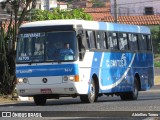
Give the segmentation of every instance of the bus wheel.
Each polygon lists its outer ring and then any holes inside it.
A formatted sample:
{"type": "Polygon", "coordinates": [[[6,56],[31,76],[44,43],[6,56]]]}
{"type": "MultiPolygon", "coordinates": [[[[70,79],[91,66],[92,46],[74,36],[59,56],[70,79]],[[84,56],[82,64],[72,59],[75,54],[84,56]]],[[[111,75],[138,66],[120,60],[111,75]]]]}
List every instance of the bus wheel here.
{"type": "Polygon", "coordinates": [[[134,81],[133,91],[128,93],[124,93],[121,95],[120,96],[121,100],[137,100],[138,97],[139,87],[138,81],[136,77],[135,76],[134,81]]]}
{"type": "Polygon", "coordinates": [[[96,91],[98,91],[94,80],[92,78],[92,81],[89,88],[89,93],[86,95],[80,95],[80,98],[82,102],[88,103],[92,103],[97,101],[98,97],[98,92],[96,91]]]}
{"type": "Polygon", "coordinates": [[[38,105],[45,105],[46,104],[46,100],[47,100],[45,96],[43,95],[37,95],[33,97],[34,99],[35,104],[38,105]]]}
{"type": "Polygon", "coordinates": [[[129,92],[129,96],[130,100],[137,100],[139,91],[139,84],[137,78],[135,76],[134,81],[133,91],[130,93],[129,92]]]}
{"type": "Polygon", "coordinates": [[[127,93],[122,93],[124,94],[120,95],[121,100],[129,100],[129,94],[127,93]]]}

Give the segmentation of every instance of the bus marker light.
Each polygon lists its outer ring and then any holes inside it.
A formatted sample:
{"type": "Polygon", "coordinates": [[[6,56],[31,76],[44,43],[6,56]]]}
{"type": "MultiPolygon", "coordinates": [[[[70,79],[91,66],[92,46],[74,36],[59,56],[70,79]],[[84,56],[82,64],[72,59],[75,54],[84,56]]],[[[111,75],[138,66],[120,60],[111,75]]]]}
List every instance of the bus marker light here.
{"type": "Polygon", "coordinates": [[[75,75],[75,82],[79,82],[79,75],[75,75]]]}

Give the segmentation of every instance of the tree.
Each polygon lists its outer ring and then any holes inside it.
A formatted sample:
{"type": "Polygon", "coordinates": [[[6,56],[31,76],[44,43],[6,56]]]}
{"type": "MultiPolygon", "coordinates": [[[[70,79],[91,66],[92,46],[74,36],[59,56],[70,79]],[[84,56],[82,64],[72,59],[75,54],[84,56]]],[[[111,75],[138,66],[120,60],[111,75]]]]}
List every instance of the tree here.
{"type": "Polygon", "coordinates": [[[34,10],[34,12],[32,14],[32,21],[47,20],[63,19],[78,19],[91,20],[93,19],[92,16],[86,13],[85,13],[83,9],[79,9],[67,10],[61,10],[58,8],[53,9],[52,11],[42,10],[34,10]]]}
{"type": "Polygon", "coordinates": [[[0,41],[1,45],[0,52],[1,57],[0,62],[1,71],[0,72],[0,89],[1,87],[0,93],[3,94],[11,94],[14,88],[16,82],[15,71],[15,49],[16,37],[18,33],[18,29],[19,27],[22,23],[28,10],[29,5],[34,1],[36,0],[6,0],[5,2],[1,2],[2,6],[2,9],[6,9],[8,14],[12,15],[11,16],[9,23],[9,25],[7,31],[4,29],[8,26],[4,25],[9,21],[5,21],[4,20],[5,24],[1,24],[1,37],[0,41]],[[8,47],[8,43],[11,43],[12,41],[12,45],[9,49],[8,47]],[[22,10],[21,12],[19,8],[23,9],[22,10]],[[13,22],[14,20],[14,24],[13,26],[13,22]],[[17,16],[19,15],[20,17],[17,16]]]}
{"type": "MultiPolygon", "coordinates": [[[[16,34],[17,36],[19,26],[21,25],[23,21],[25,16],[29,10],[28,9],[31,3],[33,3],[32,6],[36,3],[34,2],[37,0],[6,0],[5,2],[1,2],[2,6],[2,9],[7,9],[7,13],[14,14],[14,25],[15,29],[14,33],[15,31],[14,35],[15,33],[13,40],[13,46],[15,46],[15,44],[14,44],[16,40],[16,34]],[[18,14],[20,11],[20,16],[18,20],[18,14]],[[19,8],[23,9],[22,10],[21,12],[19,8]]],[[[10,20],[11,22],[13,18],[11,18],[10,20]]]]}
{"type": "Polygon", "coordinates": [[[31,9],[35,7],[36,1],[37,0],[7,0],[4,2],[2,2],[2,7],[3,9],[7,9],[7,11],[11,16],[9,23],[9,25],[7,31],[5,31],[5,29],[7,26],[6,27],[4,23],[1,27],[3,32],[2,31],[1,38],[1,43],[4,45],[1,45],[2,51],[0,51],[0,53],[3,59],[0,59],[0,67],[2,62],[3,69],[1,69],[2,75],[0,72],[0,86],[1,90],[0,93],[3,94],[11,94],[11,93],[14,88],[16,82],[15,71],[15,49],[16,37],[18,33],[18,29],[25,19],[26,14],[31,10],[32,10],[32,17],[33,21],[42,20],[64,19],[81,19],[92,20],[92,17],[88,14],[83,11],[83,9],[67,10],[61,10],[58,8],[52,10],[54,11],[47,11],[37,10],[31,9]],[[8,42],[9,44],[12,40],[12,47],[8,49],[8,42]],[[32,7],[28,7],[31,5],[32,3],[32,7]],[[19,9],[21,8],[22,10],[19,9]],[[14,21],[14,26],[13,24],[14,21]]]}
{"type": "Polygon", "coordinates": [[[151,29],[152,37],[153,45],[153,49],[155,54],[158,53],[159,55],[160,51],[160,26],[156,27],[154,27],[151,29]]]}
{"type": "Polygon", "coordinates": [[[97,0],[89,0],[93,3],[93,7],[105,7],[105,6],[104,2],[97,0]]]}

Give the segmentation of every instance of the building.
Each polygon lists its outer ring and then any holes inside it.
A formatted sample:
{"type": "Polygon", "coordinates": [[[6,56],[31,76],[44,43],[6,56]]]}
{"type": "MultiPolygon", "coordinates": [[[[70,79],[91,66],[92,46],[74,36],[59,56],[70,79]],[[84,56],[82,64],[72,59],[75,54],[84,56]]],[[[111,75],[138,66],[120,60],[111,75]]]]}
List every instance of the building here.
{"type": "MultiPolygon", "coordinates": [[[[144,15],[155,15],[160,14],[160,0],[117,0],[118,12],[119,16],[129,16],[144,15]]],[[[113,17],[114,15],[114,0],[111,0],[111,13],[113,17]]]]}
{"type": "Polygon", "coordinates": [[[59,7],[61,9],[67,9],[67,3],[61,2],[57,2],[57,0],[37,0],[36,7],[36,9],[46,10],[50,10],[54,8],[59,7]]]}
{"type": "Polygon", "coordinates": [[[110,0],[93,0],[95,1],[91,0],[80,0],[76,1],[77,0],[73,1],[71,7],[74,8],[91,8],[102,7],[100,6],[96,5],[99,4],[103,5],[103,7],[107,7],[109,2],[110,5],[110,0]]]}
{"type": "Polygon", "coordinates": [[[5,9],[4,11],[1,6],[1,3],[0,6],[0,21],[1,21],[5,20],[10,19],[11,15],[10,17],[10,14],[7,13],[5,9]]]}
{"type": "Polygon", "coordinates": [[[92,16],[95,21],[102,21],[105,17],[110,16],[111,16],[110,11],[110,7],[106,8],[108,7],[104,7],[102,8],[85,8],[84,11],[92,16]]]}

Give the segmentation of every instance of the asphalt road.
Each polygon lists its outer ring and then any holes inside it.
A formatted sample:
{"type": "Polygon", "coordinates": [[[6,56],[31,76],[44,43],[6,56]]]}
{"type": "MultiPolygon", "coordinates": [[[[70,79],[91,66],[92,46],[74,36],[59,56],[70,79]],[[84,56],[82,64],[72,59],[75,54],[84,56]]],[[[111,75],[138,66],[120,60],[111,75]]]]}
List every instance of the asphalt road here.
{"type": "MultiPolygon", "coordinates": [[[[81,103],[80,99],[78,98],[62,98],[58,100],[48,100],[46,105],[44,106],[35,106],[34,102],[33,101],[29,101],[6,104],[1,104],[0,102],[0,120],[16,120],[20,117],[30,117],[28,118],[21,118],[26,120],[26,119],[30,120],[32,119],[36,120],[45,119],[45,120],[58,119],[69,119],[73,120],[78,119],[84,120],[85,119],[93,120],[96,119],[119,120],[127,120],[125,119],[132,120],[160,120],[160,85],[159,85],[152,87],[150,90],[141,92],[140,91],[138,100],[134,101],[121,101],[120,97],[114,96],[113,97],[109,96],[110,97],[104,96],[98,98],[98,102],[97,102],[93,104],[87,104],[81,103]],[[3,117],[2,119],[2,115],[8,115],[8,113],[11,113],[12,119],[8,117],[3,117]],[[32,117],[36,117],[36,114],[38,118],[34,118],[32,117]]],[[[155,76],[160,76],[160,69],[156,68],[155,69],[155,76]]]]}
{"type": "Polygon", "coordinates": [[[160,86],[154,86],[153,88],[147,91],[141,92],[140,91],[138,100],[134,101],[121,101],[119,97],[113,96],[115,97],[111,97],[103,96],[98,99],[98,102],[91,104],[85,104],[80,102],[79,98],[62,98],[58,100],[48,100],[46,105],[44,106],[35,106],[34,102],[33,101],[21,102],[9,104],[1,104],[0,107],[0,112],[9,111],[15,112],[22,113],[25,115],[28,115],[27,111],[30,113],[37,113],[38,116],[40,114],[43,118],[44,119],[89,119],[97,119],[95,118],[105,119],[106,117],[110,119],[115,119],[127,117],[127,119],[141,119],[142,116],[144,120],[152,119],[154,115],[155,120],[156,120],[160,119],[160,86]]]}

